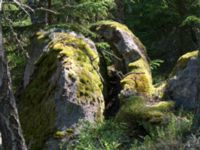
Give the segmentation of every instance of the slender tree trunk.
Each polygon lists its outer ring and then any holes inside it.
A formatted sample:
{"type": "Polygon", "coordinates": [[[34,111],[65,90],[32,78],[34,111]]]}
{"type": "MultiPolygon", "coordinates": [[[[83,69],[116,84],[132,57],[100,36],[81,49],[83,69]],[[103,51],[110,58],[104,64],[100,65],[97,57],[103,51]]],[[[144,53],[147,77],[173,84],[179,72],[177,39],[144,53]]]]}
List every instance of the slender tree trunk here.
{"type": "Polygon", "coordinates": [[[37,24],[37,19],[35,13],[36,5],[36,1],[34,0],[28,0],[28,3],[29,7],[33,9],[34,11],[35,12],[30,12],[30,16],[32,24],[37,24]]]}
{"type": "MultiPolygon", "coordinates": [[[[52,18],[50,13],[48,12],[47,16],[48,14],[47,18],[48,17],[47,21],[49,25],[50,24],[52,23],[52,18]]],[[[50,10],[51,10],[52,2],[51,0],[48,0],[48,4],[47,8],[50,10]]]]}
{"type": "MultiPolygon", "coordinates": [[[[0,132],[2,133],[3,145],[3,149],[6,150],[27,150],[25,143],[25,141],[22,134],[21,127],[19,121],[18,113],[16,105],[14,96],[11,88],[11,84],[10,73],[9,71],[4,49],[3,44],[3,37],[1,21],[0,22],[0,132]]],[[[1,19],[2,13],[2,9],[0,7],[0,21],[1,19]]]]}
{"type": "Polygon", "coordinates": [[[184,18],[188,12],[187,7],[186,9],[187,1],[183,0],[175,0],[175,5],[176,3],[177,10],[181,18],[184,18]]]}
{"type": "Polygon", "coordinates": [[[117,8],[116,16],[118,21],[122,23],[124,22],[125,17],[124,13],[125,9],[125,2],[122,0],[115,0],[115,1],[117,8]]]}

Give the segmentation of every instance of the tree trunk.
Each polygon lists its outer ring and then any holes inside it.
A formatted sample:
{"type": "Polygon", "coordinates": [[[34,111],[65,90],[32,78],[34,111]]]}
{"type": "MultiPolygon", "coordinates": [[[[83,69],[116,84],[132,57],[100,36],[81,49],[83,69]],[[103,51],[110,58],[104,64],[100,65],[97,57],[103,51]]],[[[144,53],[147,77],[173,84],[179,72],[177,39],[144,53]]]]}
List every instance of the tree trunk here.
{"type": "Polygon", "coordinates": [[[184,18],[188,12],[187,7],[186,9],[187,1],[183,0],[176,0],[175,2],[177,9],[178,12],[181,18],[184,18]]]}
{"type": "Polygon", "coordinates": [[[121,0],[115,0],[116,5],[117,9],[116,15],[117,21],[121,22],[122,23],[124,22],[125,14],[124,16],[125,7],[124,9],[125,5],[124,7],[125,3],[125,2],[121,0]]]}
{"type": "Polygon", "coordinates": [[[30,8],[32,8],[34,12],[30,12],[30,15],[31,21],[33,25],[36,24],[37,24],[37,19],[35,13],[36,5],[36,1],[34,0],[28,0],[28,4],[30,8]]]}
{"type": "MultiPolygon", "coordinates": [[[[4,150],[27,150],[25,143],[25,141],[23,137],[21,127],[19,121],[18,113],[16,105],[14,96],[11,88],[11,84],[10,73],[8,67],[7,61],[5,55],[3,44],[3,41],[2,26],[0,22],[0,132],[2,133],[3,147],[4,150]]],[[[0,9],[0,21],[1,19],[2,12],[0,7],[0,9]]]]}
{"type": "MultiPolygon", "coordinates": [[[[51,14],[48,12],[47,15],[47,20],[48,24],[51,24],[52,22],[51,14]]],[[[51,9],[52,1],[50,0],[48,0],[48,3],[47,7],[50,11],[51,9]]]]}

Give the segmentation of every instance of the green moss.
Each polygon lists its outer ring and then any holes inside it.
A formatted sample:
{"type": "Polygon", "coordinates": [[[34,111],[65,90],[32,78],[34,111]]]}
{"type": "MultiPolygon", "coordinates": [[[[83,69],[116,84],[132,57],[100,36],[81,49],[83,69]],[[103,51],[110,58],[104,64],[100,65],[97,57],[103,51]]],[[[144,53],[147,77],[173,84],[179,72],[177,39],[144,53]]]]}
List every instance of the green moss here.
{"type": "Polygon", "coordinates": [[[83,103],[83,104],[87,103],[91,103],[95,102],[97,96],[100,96],[102,91],[102,83],[98,73],[99,71],[99,57],[97,53],[89,48],[89,47],[82,39],[76,38],[73,36],[68,35],[68,36],[61,40],[63,42],[58,42],[58,41],[54,44],[52,45],[52,49],[60,51],[60,57],[64,56],[68,58],[65,61],[65,65],[66,67],[70,64],[73,69],[70,74],[71,79],[72,78],[77,78],[77,95],[78,99],[77,100],[79,104],[83,103]],[[76,47],[71,46],[72,42],[76,47]]]}
{"type": "Polygon", "coordinates": [[[26,141],[29,143],[32,143],[32,150],[42,149],[42,146],[44,142],[51,134],[52,130],[54,127],[55,120],[56,114],[54,101],[52,93],[55,87],[54,85],[50,83],[50,79],[53,72],[55,71],[56,67],[56,63],[55,61],[57,57],[57,52],[48,53],[46,57],[42,57],[40,61],[36,66],[37,67],[34,73],[34,80],[32,80],[26,89],[25,89],[20,98],[19,110],[20,118],[26,141]]]}
{"type": "Polygon", "coordinates": [[[74,130],[72,128],[68,128],[64,131],[56,131],[53,136],[54,138],[58,139],[62,139],[66,137],[70,137],[74,135],[74,130]]]}
{"type": "Polygon", "coordinates": [[[167,111],[171,108],[173,108],[174,104],[174,102],[168,101],[161,101],[163,102],[159,102],[154,105],[148,107],[153,110],[167,111]]]}
{"type": "Polygon", "coordinates": [[[197,50],[195,51],[189,52],[185,54],[178,59],[177,63],[172,72],[170,75],[170,76],[174,76],[178,71],[183,70],[186,66],[189,60],[193,57],[197,57],[199,52],[199,50],[197,50]]]}
{"type": "Polygon", "coordinates": [[[172,108],[173,108],[173,103],[171,102],[161,102],[149,105],[142,97],[134,97],[134,96],[129,98],[125,101],[127,101],[121,108],[116,117],[116,120],[128,123],[131,126],[135,127],[139,125],[144,125],[142,126],[146,127],[146,124],[158,124],[158,125],[164,122],[167,116],[167,112],[172,108]]]}
{"type": "Polygon", "coordinates": [[[167,83],[167,81],[164,81],[160,83],[156,85],[155,84],[154,96],[155,96],[159,98],[163,98],[164,93],[167,83]]]}
{"type": "Polygon", "coordinates": [[[154,91],[154,88],[152,84],[152,79],[150,71],[147,69],[149,68],[147,62],[142,58],[140,58],[140,59],[134,62],[129,64],[129,66],[130,72],[126,75],[124,79],[121,80],[121,83],[124,91],[129,90],[127,91],[132,91],[136,93],[140,93],[146,95],[152,95],[154,91]]]}
{"type": "Polygon", "coordinates": [[[66,132],[64,131],[56,131],[53,136],[53,137],[57,139],[61,139],[65,137],[66,136],[66,132]]]}

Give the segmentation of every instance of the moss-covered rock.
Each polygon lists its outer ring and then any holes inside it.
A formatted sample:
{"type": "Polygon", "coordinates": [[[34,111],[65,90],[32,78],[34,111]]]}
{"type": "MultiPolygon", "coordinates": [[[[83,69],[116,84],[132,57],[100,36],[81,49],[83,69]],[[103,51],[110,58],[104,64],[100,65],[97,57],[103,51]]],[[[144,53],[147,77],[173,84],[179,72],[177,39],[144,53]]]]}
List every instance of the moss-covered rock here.
{"type": "Polygon", "coordinates": [[[116,60],[115,64],[117,67],[117,68],[126,72],[129,71],[128,67],[129,63],[139,59],[139,58],[143,57],[146,62],[146,49],[145,47],[135,35],[124,25],[117,22],[111,21],[101,21],[92,26],[91,29],[97,33],[101,36],[108,42],[113,46],[113,51],[115,55],[121,59],[122,60],[116,60]]]}
{"type": "Polygon", "coordinates": [[[40,58],[35,57],[35,61],[28,65],[33,69],[28,74],[27,84],[19,97],[20,104],[19,105],[19,110],[22,126],[27,143],[30,147],[31,150],[36,150],[45,148],[47,149],[58,148],[61,141],[65,141],[69,138],[68,129],[72,129],[75,135],[78,130],[78,123],[80,120],[93,121],[100,121],[103,119],[104,103],[102,91],[102,82],[99,73],[99,57],[94,45],[90,40],[83,37],[84,36],[79,36],[74,33],[64,33],[51,31],[37,33],[37,43],[45,43],[43,47],[36,48],[36,46],[31,50],[40,52],[36,55],[40,58]]]}
{"type": "Polygon", "coordinates": [[[170,73],[171,78],[173,76],[178,72],[184,69],[185,69],[185,68],[187,65],[188,61],[192,58],[197,57],[199,52],[198,50],[190,52],[189,52],[181,56],[178,60],[174,68],[173,69],[171,75],[170,73]]]}
{"type": "Polygon", "coordinates": [[[200,67],[199,67],[197,58],[198,56],[198,51],[195,51],[187,53],[186,54],[180,57],[171,74],[167,82],[166,87],[164,93],[164,98],[167,99],[175,101],[177,107],[187,109],[194,109],[195,107],[195,103],[197,92],[197,83],[199,83],[198,70],[199,72],[200,67]]]}
{"type": "Polygon", "coordinates": [[[116,117],[116,120],[128,123],[132,128],[137,127],[141,125],[146,129],[150,128],[152,124],[153,125],[159,125],[165,123],[169,116],[167,115],[170,109],[172,109],[174,105],[174,103],[169,101],[167,102],[165,101],[148,103],[144,98],[140,97],[132,96],[127,99],[126,102],[121,108],[116,117]]]}
{"type": "Polygon", "coordinates": [[[148,96],[152,95],[154,88],[152,84],[152,78],[150,69],[149,64],[147,60],[146,48],[144,46],[140,41],[125,25],[112,21],[102,21],[92,26],[91,29],[100,35],[108,42],[109,42],[112,47],[113,52],[119,59],[114,59],[114,62],[116,70],[122,71],[123,74],[125,74],[122,80],[121,79],[122,89],[120,96],[123,98],[124,97],[128,97],[131,95],[140,94],[148,96]]]}

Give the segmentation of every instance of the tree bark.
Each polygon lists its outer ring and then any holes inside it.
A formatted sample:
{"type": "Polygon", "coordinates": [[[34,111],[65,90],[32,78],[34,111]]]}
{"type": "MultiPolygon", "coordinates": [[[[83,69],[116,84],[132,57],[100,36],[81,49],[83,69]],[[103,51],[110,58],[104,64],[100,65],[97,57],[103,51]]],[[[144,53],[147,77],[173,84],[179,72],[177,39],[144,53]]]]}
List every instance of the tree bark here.
{"type": "Polygon", "coordinates": [[[36,5],[36,1],[34,0],[28,0],[28,4],[30,8],[32,8],[34,12],[30,12],[30,16],[32,24],[35,25],[33,24],[37,24],[37,18],[34,16],[36,16],[35,13],[36,5]]]}
{"type": "Polygon", "coordinates": [[[125,2],[122,0],[115,0],[116,5],[117,9],[116,15],[117,21],[121,22],[122,24],[124,22],[125,14],[124,16],[125,6],[125,2]]]}
{"type": "MultiPolygon", "coordinates": [[[[23,137],[21,128],[19,120],[18,113],[14,96],[12,91],[11,84],[10,72],[9,71],[7,62],[3,45],[3,39],[2,26],[0,21],[0,133],[1,132],[2,133],[3,147],[4,150],[27,150],[25,143],[25,141],[23,137]]],[[[0,9],[0,19],[1,21],[1,17],[2,13],[1,8],[0,9]]]]}
{"type": "MultiPolygon", "coordinates": [[[[52,22],[51,14],[48,12],[47,13],[47,20],[48,24],[51,24],[52,22]]],[[[50,11],[52,6],[52,1],[50,0],[48,0],[48,4],[47,7],[50,11]]]]}

